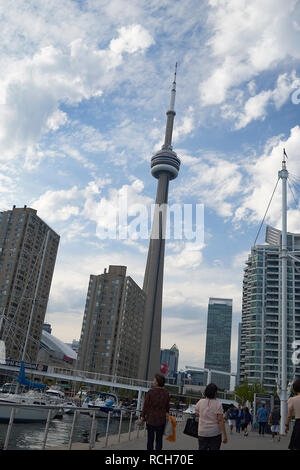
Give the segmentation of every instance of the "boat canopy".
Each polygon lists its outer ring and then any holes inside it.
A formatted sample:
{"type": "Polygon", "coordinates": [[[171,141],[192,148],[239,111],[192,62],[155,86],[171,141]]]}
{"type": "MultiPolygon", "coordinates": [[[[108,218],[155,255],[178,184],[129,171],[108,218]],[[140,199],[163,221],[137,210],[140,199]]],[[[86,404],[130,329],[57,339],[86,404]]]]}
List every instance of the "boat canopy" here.
{"type": "Polygon", "coordinates": [[[19,375],[17,380],[21,385],[25,385],[31,387],[40,389],[44,389],[46,386],[47,385],[35,382],[32,382],[26,378],[25,373],[25,366],[23,361],[22,360],[20,367],[19,375]]]}

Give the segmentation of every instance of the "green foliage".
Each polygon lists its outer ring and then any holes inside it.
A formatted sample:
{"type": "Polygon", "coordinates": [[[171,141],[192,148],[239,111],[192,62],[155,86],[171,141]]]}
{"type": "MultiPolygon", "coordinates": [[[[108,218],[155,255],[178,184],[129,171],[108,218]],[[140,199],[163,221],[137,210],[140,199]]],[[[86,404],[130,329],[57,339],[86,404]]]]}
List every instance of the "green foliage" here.
{"type": "Polygon", "coordinates": [[[247,378],[246,376],[243,383],[238,386],[235,387],[235,392],[237,396],[237,400],[239,404],[243,405],[248,401],[253,404],[254,398],[254,394],[257,393],[267,393],[261,384],[257,382],[251,383],[249,383],[247,378]]]}

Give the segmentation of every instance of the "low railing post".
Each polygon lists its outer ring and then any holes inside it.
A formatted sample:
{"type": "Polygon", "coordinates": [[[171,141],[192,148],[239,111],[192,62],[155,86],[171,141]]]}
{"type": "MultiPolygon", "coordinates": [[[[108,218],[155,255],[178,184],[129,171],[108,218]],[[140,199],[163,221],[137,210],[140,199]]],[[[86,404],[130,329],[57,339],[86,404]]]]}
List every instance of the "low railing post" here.
{"type": "Polygon", "coordinates": [[[8,446],[8,444],[12,427],[14,419],[15,413],[15,407],[13,407],[11,411],[9,423],[7,431],[4,445],[3,450],[7,450],[8,446]]]}
{"type": "Polygon", "coordinates": [[[131,412],[130,415],[129,431],[128,439],[130,440],[131,434],[132,419],[133,412],[131,412]]]}
{"type": "Polygon", "coordinates": [[[78,410],[76,410],[75,409],[74,414],[71,430],[71,431],[69,439],[68,450],[71,450],[72,445],[72,441],[75,427],[75,425],[78,413],[78,410]]]}
{"type": "Polygon", "coordinates": [[[89,448],[90,450],[95,447],[96,433],[96,410],[93,410],[92,425],[91,423],[90,437],[89,448]]]}
{"type": "Polygon", "coordinates": [[[118,436],[118,442],[120,442],[121,429],[122,423],[123,414],[123,410],[121,410],[120,417],[119,427],[118,436]]]}
{"type": "MultiPolygon", "coordinates": [[[[137,438],[139,438],[140,427],[138,424],[137,429],[137,438]]],[[[140,412],[137,417],[138,421],[140,417],[140,412]]]]}
{"type": "Polygon", "coordinates": [[[109,429],[110,421],[111,411],[109,411],[108,416],[107,423],[106,432],[105,447],[107,447],[108,443],[108,437],[109,429]]]}
{"type": "Polygon", "coordinates": [[[45,432],[42,446],[42,450],[46,449],[45,448],[48,434],[50,422],[51,420],[52,411],[53,410],[49,409],[47,419],[45,428],[45,432]]]}

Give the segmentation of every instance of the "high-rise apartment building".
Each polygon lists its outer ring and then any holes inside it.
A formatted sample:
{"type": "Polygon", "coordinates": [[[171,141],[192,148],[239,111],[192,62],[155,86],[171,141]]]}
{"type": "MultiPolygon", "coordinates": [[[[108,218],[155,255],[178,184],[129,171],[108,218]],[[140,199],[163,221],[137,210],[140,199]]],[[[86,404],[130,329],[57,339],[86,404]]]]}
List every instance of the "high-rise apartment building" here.
{"type": "Polygon", "coordinates": [[[242,323],[239,323],[238,326],[238,341],[237,360],[237,365],[236,382],[236,386],[240,385],[240,372],[241,354],[241,337],[242,323]]]}
{"type": "Polygon", "coordinates": [[[35,362],[37,358],[47,305],[60,237],[37,215],[37,211],[31,208],[18,208],[14,206],[12,210],[5,211],[0,213],[0,339],[5,341],[6,347],[6,356],[11,359],[20,360],[22,356],[25,340],[29,325],[29,321],[32,313],[28,344],[26,350],[25,360],[29,362],[35,362]]]}
{"type": "MultiPolygon", "coordinates": [[[[279,230],[267,227],[268,238],[269,244],[252,247],[244,271],[243,290],[241,342],[240,379],[241,383],[247,376],[248,382],[257,382],[263,385],[266,391],[273,392],[279,379],[280,384],[281,344],[281,271],[280,252],[281,234],[279,230]]],[[[289,258],[287,270],[287,378],[292,381],[294,373],[299,376],[300,368],[295,366],[292,361],[293,347],[293,341],[300,339],[300,262],[292,262],[289,258]]],[[[287,233],[288,251],[300,251],[300,234],[287,233]]]]}
{"type": "MultiPolygon", "coordinates": [[[[231,343],[232,315],[232,299],[210,298],[208,307],[207,328],[206,342],[205,361],[205,368],[222,371],[223,372],[231,372],[231,363],[230,359],[231,343]]],[[[211,380],[221,389],[230,390],[230,376],[212,373],[211,380]]]]}
{"type": "Polygon", "coordinates": [[[134,378],[138,377],[138,370],[139,360],[142,348],[142,334],[144,317],[145,293],[133,280],[130,276],[126,276],[126,266],[109,266],[108,273],[106,269],[102,275],[91,275],[89,283],[78,353],[78,369],[112,375],[134,378]]]}

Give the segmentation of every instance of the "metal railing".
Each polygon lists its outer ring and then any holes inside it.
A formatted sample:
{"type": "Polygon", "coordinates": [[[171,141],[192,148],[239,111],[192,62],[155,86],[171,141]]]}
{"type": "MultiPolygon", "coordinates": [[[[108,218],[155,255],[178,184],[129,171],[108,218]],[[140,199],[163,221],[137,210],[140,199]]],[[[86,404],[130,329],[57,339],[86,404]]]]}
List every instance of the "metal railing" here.
{"type": "Polygon", "coordinates": [[[147,388],[151,388],[153,384],[153,381],[149,381],[135,378],[125,377],[120,376],[116,375],[110,375],[102,373],[97,373],[86,371],[81,371],[76,369],[72,369],[62,368],[57,366],[53,366],[53,373],[68,376],[85,379],[90,379],[94,381],[104,381],[132,386],[139,387],[147,388]]]}
{"type": "MultiPolygon", "coordinates": [[[[47,366],[47,371],[36,369],[27,369],[27,365],[25,363],[25,370],[33,376],[66,380],[67,381],[80,382],[88,384],[112,386],[118,388],[126,388],[136,390],[142,389],[145,391],[152,387],[153,383],[152,381],[143,380],[134,378],[117,376],[118,375],[111,375],[86,371],[82,371],[75,369],[56,366],[47,366]]],[[[19,366],[4,364],[0,364],[0,369],[11,372],[19,372],[19,366]]]]}
{"type": "Polygon", "coordinates": [[[2,450],[7,450],[12,429],[15,419],[16,411],[19,409],[37,409],[48,410],[47,418],[45,424],[45,431],[43,440],[42,445],[42,449],[45,449],[46,442],[49,429],[50,422],[57,413],[63,409],[59,406],[35,405],[20,404],[14,403],[13,405],[10,403],[1,403],[1,408],[6,406],[10,408],[11,407],[10,417],[9,419],[8,426],[3,446],[2,450]]]}
{"type": "MultiPolygon", "coordinates": [[[[11,410],[8,425],[3,446],[1,450],[7,450],[14,422],[15,422],[17,409],[21,408],[26,410],[33,409],[39,409],[48,410],[47,418],[45,421],[44,433],[40,450],[45,450],[51,421],[54,417],[55,413],[62,409],[58,406],[36,405],[21,404],[1,403],[1,407],[6,406],[12,409],[11,410]]],[[[93,449],[97,440],[97,426],[96,422],[97,418],[97,409],[91,409],[84,407],[75,407],[67,446],[68,450],[71,450],[74,443],[74,435],[79,415],[83,413],[88,414],[91,418],[91,423],[88,438],[89,449],[93,449]]],[[[121,435],[127,433],[121,430],[124,419],[129,419],[128,440],[131,440],[133,429],[141,413],[135,410],[131,411],[121,410],[119,418],[118,433],[113,435],[117,438],[117,442],[121,442],[121,435]]],[[[104,440],[104,448],[108,446],[110,427],[113,415],[111,411],[108,412],[106,427],[104,436],[100,437],[104,440]]],[[[138,438],[141,431],[140,427],[136,427],[136,437],[138,438]]],[[[147,427],[144,426],[144,432],[147,427]]]]}
{"type": "MultiPolygon", "coordinates": [[[[142,427],[136,425],[141,412],[136,410],[131,411],[121,410],[119,418],[119,423],[117,427],[117,433],[110,434],[112,419],[116,419],[110,410],[108,413],[104,436],[103,434],[99,441],[97,431],[97,409],[91,409],[84,407],[75,407],[74,413],[68,438],[67,449],[71,450],[73,445],[79,444],[74,442],[74,436],[79,417],[81,413],[88,414],[91,418],[90,430],[88,436],[88,440],[84,441],[88,444],[89,451],[95,447],[98,441],[101,448],[107,448],[109,444],[109,438],[113,436],[113,444],[117,444],[121,442],[121,436],[124,435],[130,441],[134,432],[136,440],[140,437],[141,433],[145,434],[146,428],[146,422],[142,427]],[[122,431],[122,425],[125,418],[129,421],[128,431],[122,431]]],[[[57,411],[62,409],[58,406],[16,404],[6,404],[2,403],[1,406],[7,406],[12,408],[11,411],[4,443],[2,450],[7,450],[12,430],[16,415],[17,408],[30,409],[39,409],[48,410],[41,447],[40,450],[45,450],[51,421],[57,411]]],[[[180,422],[184,421],[184,415],[180,412],[170,412],[170,415],[176,417],[176,421],[180,422]]]]}

